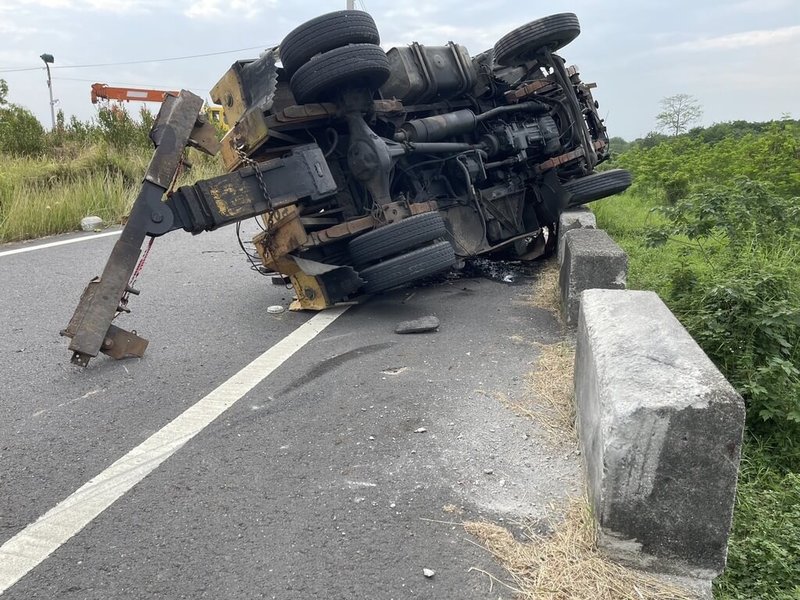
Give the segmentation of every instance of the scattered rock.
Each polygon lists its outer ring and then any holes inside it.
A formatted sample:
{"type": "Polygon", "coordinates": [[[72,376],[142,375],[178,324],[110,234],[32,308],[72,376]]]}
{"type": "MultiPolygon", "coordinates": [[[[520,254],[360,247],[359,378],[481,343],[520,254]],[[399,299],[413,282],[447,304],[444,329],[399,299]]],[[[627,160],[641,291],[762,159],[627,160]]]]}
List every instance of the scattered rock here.
{"type": "Polygon", "coordinates": [[[435,571],[431,569],[425,568],[424,567],[423,572],[423,573],[426,578],[430,578],[434,577],[435,573],[435,571]]]}
{"type": "Polygon", "coordinates": [[[103,226],[103,222],[101,218],[96,216],[87,216],[81,220],[80,224],[83,231],[95,231],[101,229],[103,226]]]}
{"type": "Polygon", "coordinates": [[[427,432],[427,429],[424,427],[420,427],[413,432],[416,433],[423,433],[427,432]]]}
{"type": "Polygon", "coordinates": [[[484,474],[488,475],[492,475],[494,473],[493,469],[489,468],[485,469],[484,470],[484,474]]]}
{"type": "Polygon", "coordinates": [[[401,334],[418,333],[433,331],[439,328],[440,322],[438,318],[434,316],[426,316],[414,320],[401,322],[395,327],[395,333],[401,334]]]}

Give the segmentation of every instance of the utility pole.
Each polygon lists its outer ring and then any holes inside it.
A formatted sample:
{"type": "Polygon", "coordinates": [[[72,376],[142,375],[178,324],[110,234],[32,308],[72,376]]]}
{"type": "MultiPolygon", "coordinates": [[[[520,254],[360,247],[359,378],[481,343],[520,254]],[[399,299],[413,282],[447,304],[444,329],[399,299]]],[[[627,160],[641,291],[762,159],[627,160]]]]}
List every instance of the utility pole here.
{"type": "Polygon", "coordinates": [[[354,10],[355,8],[355,0],[347,0],[347,10],[354,10]]]}
{"type": "Polygon", "coordinates": [[[54,63],[54,59],[53,55],[44,53],[46,54],[39,55],[45,64],[47,71],[47,81],[49,93],[52,129],[54,132],[56,126],[54,106],[55,102],[53,98],[52,84],[49,64],[54,63]]]}

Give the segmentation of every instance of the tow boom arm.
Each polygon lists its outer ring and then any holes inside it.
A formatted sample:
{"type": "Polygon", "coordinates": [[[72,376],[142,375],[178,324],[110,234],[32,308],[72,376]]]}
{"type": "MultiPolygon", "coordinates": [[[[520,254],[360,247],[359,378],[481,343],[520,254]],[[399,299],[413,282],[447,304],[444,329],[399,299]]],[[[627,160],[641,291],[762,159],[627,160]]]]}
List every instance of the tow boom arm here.
{"type": "Polygon", "coordinates": [[[171,229],[173,222],[172,212],[161,200],[175,178],[185,147],[190,144],[212,154],[218,152],[218,144],[213,136],[209,137],[208,125],[200,119],[203,99],[183,89],[177,97],[166,97],[150,135],[156,147],[140,191],[134,203],[128,220],[107,262],[102,275],[89,283],[67,327],[61,334],[72,339],[69,347],[73,354],[71,362],[84,367],[101,351],[115,358],[142,355],[149,342],[135,334],[112,325],[112,320],[121,309],[122,297],[127,293],[138,293],[127,286],[138,260],[145,236],[159,236],[171,229]]]}
{"type": "Polygon", "coordinates": [[[119,312],[129,312],[126,305],[128,294],[139,295],[130,285],[146,237],[157,237],[174,230],[182,229],[193,234],[209,231],[258,215],[288,207],[303,199],[314,201],[335,194],[338,188],[319,146],[310,144],[296,146],[284,156],[257,163],[231,173],[179,188],[163,199],[164,194],[171,188],[187,144],[215,156],[220,146],[213,127],[200,114],[203,100],[185,89],[176,97],[170,96],[165,99],[150,135],[156,147],[139,193],[133,205],[127,222],[107,261],[102,274],[88,284],[68,325],[60,334],[71,339],[72,363],[85,367],[100,351],[116,359],[142,356],[148,344],[146,339],[111,324],[119,312]]]}

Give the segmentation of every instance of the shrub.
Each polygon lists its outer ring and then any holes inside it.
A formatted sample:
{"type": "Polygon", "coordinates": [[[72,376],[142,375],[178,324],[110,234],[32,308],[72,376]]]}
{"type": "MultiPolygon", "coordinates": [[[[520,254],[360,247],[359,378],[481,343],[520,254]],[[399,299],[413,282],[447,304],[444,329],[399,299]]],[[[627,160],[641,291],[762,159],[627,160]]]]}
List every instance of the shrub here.
{"type": "Polygon", "coordinates": [[[29,156],[39,156],[45,151],[46,146],[44,129],[41,124],[29,110],[13,104],[9,104],[0,108],[0,152],[14,155],[29,156]]]}
{"type": "Polygon", "coordinates": [[[768,185],[740,179],[734,185],[714,187],[694,194],[659,210],[667,219],[667,223],[648,232],[652,245],[677,239],[687,259],[672,270],[668,302],[693,336],[747,400],[750,417],[773,422],[800,422],[800,310],[798,248],[800,241],[800,207],[797,199],[784,198],[774,193],[768,185]]]}
{"type": "Polygon", "coordinates": [[[154,117],[144,108],[141,113],[143,118],[141,122],[135,122],[123,107],[113,106],[100,108],[97,112],[97,124],[99,135],[107,144],[121,150],[129,148],[147,148],[153,146],[148,136],[154,117]]]}
{"type": "MultiPolygon", "coordinates": [[[[710,185],[728,184],[739,176],[770,184],[780,196],[800,196],[800,125],[797,121],[783,120],[748,128],[728,126],[738,134],[720,138],[718,133],[712,136],[713,143],[705,141],[705,136],[698,132],[670,138],[649,137],[636,143],[636,147],[615,158],[616,166],[631,170],[634,176],[633,191],[647,194],[658,191],[663,197],[671,181],[687,181],[690,191],[702,191],[710,185]]],[[[718,130],[725,130],[719,124],[718,130]]]]}

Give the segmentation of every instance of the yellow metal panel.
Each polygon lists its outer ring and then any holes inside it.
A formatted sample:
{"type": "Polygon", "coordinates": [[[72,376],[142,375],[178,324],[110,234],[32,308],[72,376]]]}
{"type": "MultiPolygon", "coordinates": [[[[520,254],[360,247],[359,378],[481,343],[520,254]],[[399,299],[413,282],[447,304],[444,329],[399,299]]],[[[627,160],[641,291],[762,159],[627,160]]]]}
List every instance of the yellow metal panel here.
{"type": "Polygon", "coordinates": [[[258,109],[249,111],[222,139],[222,150],[223,164],[229,172],[241,165],[241,158],[239,150],[248,156],[258,149],[269,137],[267,124],[264,114],[258,109]]]}
{"type": "Polygon", "coordinates": [[[291,310],[322,310],[331,306],[324,287],[317,277],[306,274],[288,254],[306,243],[308,236],[300,220],[297,206],[293,205],[277,210],[273,220],[273,229],[271,241],[267,242],[267,232],[260,233],[253,240],[265,266],[290,277],[297,298],[290,307],[291,310]]]}
{"type": "Polygon", "coordinates": [[[239,69],[238,64],[234,64],[222,77],[212,89],[210,94],[213,102],[223,107],[225,122],[229,128],[236,123],[245,112],[247,108],[244,99],[244,95],[239,74],[239,69]]]}

